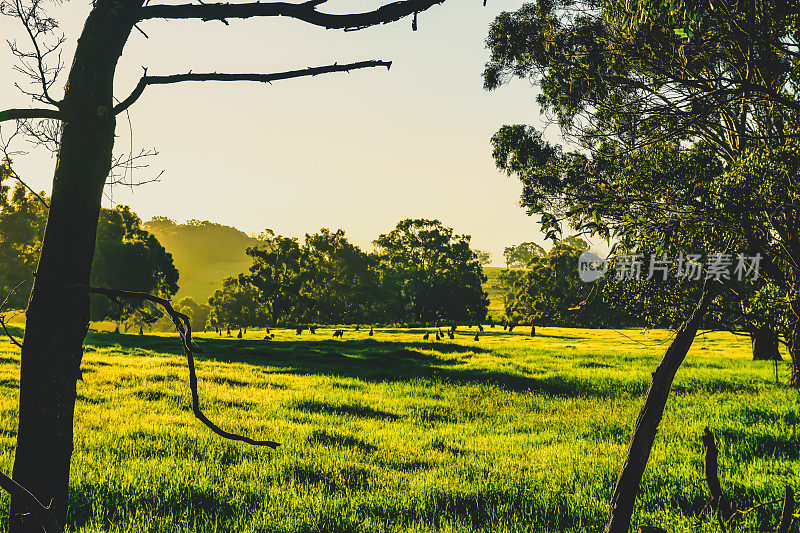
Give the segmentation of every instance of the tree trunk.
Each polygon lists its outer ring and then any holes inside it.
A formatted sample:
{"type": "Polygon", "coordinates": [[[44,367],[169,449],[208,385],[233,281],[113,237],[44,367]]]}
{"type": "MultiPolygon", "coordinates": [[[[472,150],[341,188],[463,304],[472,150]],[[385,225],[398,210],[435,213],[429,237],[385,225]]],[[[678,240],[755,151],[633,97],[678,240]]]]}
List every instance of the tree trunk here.
{"type": "Polygon", "coordinates": [[[791,314],[791,321],[788,338],[788,350],[791,360],[791,370],[790,385],[796,388],[800,388],[800,299],[795,298],[790,302],[791,314]]]}
{"type": "Polygon", "coordinates": [[[767,325],[761,325],[750,331],[752,347],[753,360],[782,360],[781,356],[779,352],[778,341],[778,334],[772,328],[767,325]]]}
{"type": "Polygon", "coordinates": [[[605,533],[628,533],[633,512],[634,504],[653,444],[658,426],[661,421],[673,380],[676,373],[691,346],[700,322],[713,295],[711,287],[707,285],[704,289],[700,299],[690,318],[681,326],[652,376],[652,380],[643,405],[637,417],[632,438],[612,496],[605,533]]]}
{"type": "MultiPolygon", "coordinates": [[[[44,503],[50,503],[57,521],[65,525],[68,494],[70,462],[73,446],[73,421],[77,379],[80,374],[82,347],[89,323],[88,285],[103,187],[110,169],[115,127],[112,92],[114,69],[132,27],[124,10],[136,7],[130,2],[99,0],[87,19],[75,53],[62,106],[64,116],[48,220],[37,271],[26,315],[26,326],[21,358],[19,418],[13,478],[44,503]]],[[[11,532],[41,532],[41,527],[29,516],[22,500],[11,498],[11,532]]]]}

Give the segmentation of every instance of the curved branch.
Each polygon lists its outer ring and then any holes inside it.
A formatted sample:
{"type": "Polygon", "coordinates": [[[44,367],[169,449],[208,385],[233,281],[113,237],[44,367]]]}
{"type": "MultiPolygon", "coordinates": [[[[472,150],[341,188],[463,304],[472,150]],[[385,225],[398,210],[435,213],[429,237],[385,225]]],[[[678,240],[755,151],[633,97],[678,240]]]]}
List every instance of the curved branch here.
{"type": "Polygon", "coordinates": [[[32,119],[51,119],[62,120],[63,116],[60,110],[37,108],[31,108],[29,109],[9,109],[0,111],[0,122],[11,120],[32,119]]]}
{"type": "Polygon", "coordinates": [[[146,68],[139,82],[130,95],[114,107],[113,111],[115,115],[124,111],[137,101],[148,85],[169,84],[190,81],[198,82],[213,81],[243,81],[267,83],[274,81],[307,76],[314,76],[327,73],[340,72],[348,72],[352,70],[382,66],[389,69],[392,63],[390,61],[370,60],[340,65],[336,64],[269,74],[243,73],[236,74],[226,73],[191,73],[162,76],[148,76],[146,68]]]}
{"type": "Polygon", "coordinates": [[[7,327],[5,320],[5,316],[0,316],[0,325],[11,342],[21,349],[23,348],[22,344],[11,334],[7,327]]]}
{"type": "Polygon", "coordinates": [[[216,434],[226,439],[244,442],[256,446],[266,446],[274,449],[278,447],[279,443],[266,440],[258,440],[225,431],[208,419],[199,407],[199,397],[197,387],[197,379],[193,354],[203,352],[200,348],[192,342],[190,321],[188,316],[175,310],[169,300],[141,292],[89,287],[88,293],[103,295],[118,302],[120,298],[144,300],[161,306],[169,315],[181,338],[183,350],[187,358],[192,399],[192,409],[195,416],[216,434]]]}
{"type": "Polygon", "coordinates": [[[424,11],[437,4],[441,4],[445,0],[403,0],[384,5],[373,11],[362,13],[340,14],[323,13],[316,10],[317,6],[326,0],[310,0],[299,4],[280,2],[233,4],[226,3],[206,4],[154,5],[140,8],[137,20],[156,18],[175,19],[199,19],[205,21],[238,18],[284,16],[296,19],[328,29],[340,29],[351,31],[396,21],[407,16],[424,11]]]}
{"type": "Polygon", "coordinates": [[[43,504],[28,490],[10,477],[0,471],[0,487],[11,495],[15,499],[22,501],[30,513],[40,525],[45,533],[56,533],[64,531],[59,525],[50,507],[43,504]]]}

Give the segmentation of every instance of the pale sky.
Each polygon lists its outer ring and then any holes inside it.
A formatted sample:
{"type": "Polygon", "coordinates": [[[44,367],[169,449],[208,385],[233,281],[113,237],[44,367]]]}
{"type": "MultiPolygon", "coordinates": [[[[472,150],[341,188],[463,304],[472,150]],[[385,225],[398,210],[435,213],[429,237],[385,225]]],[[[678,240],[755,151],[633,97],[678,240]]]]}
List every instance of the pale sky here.
{"type": "MultiPolygon", "coordinates": [[[[481,73],[489,52],[483,47],[489,24],[500,11],[518,9],[522,0],[467,0],[450,0],[419,15],[417,32],[411,31],[411,20],[355,32],[328,31],[296,21],[273,18],[230,22],[148,21],[141,24],[149,39],[134,31],[117,70],[116,98],[124,99],[135,85],[145,65],[151,75],[193,72],[274,72],[328,64],[374,59],[394,61],[390,71],[380,68],[276,82],[271,85],[252,83],[188,83],[150,87],[131,109],[134,147],[158,149],[159,155],[149,161],[150,168],[137,171],[136,180],[146,180],[164,171],[161,181],[131,189],[117,186],[108,192],[103,205],[128,204],[145,220],[160,214],[181,222],[193,218],[223,223],[255,234],[268,227],[280,234],[298,236],[324,228],[343,228],[352,241],[366,248],[381,233],[389,232],[401,218],[437,218],[460,233],[471,234],[473,247],[491,251],[494,264],[501,265],[503,247],[531,240],[542,242],[535,217],[528,217],[518,205],[521,183],[498,173],[491,158],[490,136],[504,123],[543,124],[532,86],[519,81],[490,93],[482,89],[481,73]]],[[[16,170],[34,186],[49,192],[55,160],[48,152],[34,151],[15,160],[16,170]]],[[[72,0],[53,10],[68,38],[64,57],[71,61],[72,48],[90,5],[87,0],[72,0]]],[[[4,45],[0,54],[0,107],[28,107],[29,99],[14,89],[13,59],[4,45]]],[[[364,0],[330,1],[319,8],[332,12],[372,10],[382,2],[364,0]]],[[[129,147],[127,119],[119,115],[117,153],[129,147]]],[[[11,18],[1,17],[0,36],[12,35],[25,44],[11,18]]],[[[548,128],[548,136],[556,140],[558,132],[548,128]]]]}

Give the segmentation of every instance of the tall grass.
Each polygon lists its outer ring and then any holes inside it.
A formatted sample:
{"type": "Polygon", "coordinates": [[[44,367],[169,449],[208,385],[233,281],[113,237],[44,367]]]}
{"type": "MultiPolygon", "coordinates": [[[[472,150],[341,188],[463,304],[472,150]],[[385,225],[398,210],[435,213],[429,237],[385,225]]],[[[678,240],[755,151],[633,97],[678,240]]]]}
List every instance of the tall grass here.
{"type": "MultiPolygon", "coordinates": [[[[669,333],[541,328],[535,338],[488,329],[479,342],[472,341],[473,332],[461,327],[455,341],[423,342],[421,330],[377,330],[374,338],[347,329],[343,341],[330,339],[332,329],[296,336],[293,331],[278,331],[274,341],[262,341],[263,332],[249,331],[244,339],[199,334],[205,353],[198,362],[202,408],[224,428],[283,443],[275,452],[217,438],[191,416],[186,367],[174,336],[89,333],[78,396],[68,529],[72,531],[201,532],[434,532],[598,531],[604,521],[607,504],[649,377],[666,345],[669,333]]],[[[784,484],[800,481],[797,392],[775,383],[772,363],[750,361],[748,340],[712,333],[698,338],[678,376],[643,482],[633,522],[664,527],[670,531],[718,531],[718,525],[706,511],[700,436],[706,424],[717,434],[723,488],[741,508],[781,498],[784,484]]],[[[0,469],[11,471],[15,441],[19,351],[3,339],[0,346],[0,469]]],[[[779,503],[746,514],[737,527],[744,531],[775,524],[779,503]]],[[[5,521],[9,500],[4,495],[0,506],[5,521]]]]}

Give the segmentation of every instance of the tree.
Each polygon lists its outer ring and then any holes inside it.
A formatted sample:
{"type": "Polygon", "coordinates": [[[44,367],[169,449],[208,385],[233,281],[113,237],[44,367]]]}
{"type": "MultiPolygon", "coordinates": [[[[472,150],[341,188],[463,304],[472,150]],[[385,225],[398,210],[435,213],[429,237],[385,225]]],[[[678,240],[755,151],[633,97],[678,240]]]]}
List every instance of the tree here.
{"type": "Polygon", "coordinates": [[[41,247],[41,241],[47,214],[47,207],[27,192],[22,183],[17,183],[9,193],[9,187],[2,182],[9,179],[13,172],[10,160],[5,160],[0,166],[0,236],[0,294],[8,307],[18,309],[25,307],[33,282],[36,265],[41,247]]]}
{"type": "MultiPolygon", "coordinates": [[[[169,298],[177,291],[178,272],[173,265],[172,259],[153,235],[141,228],[141,219],[126,206],[118,206],[113,209],[101,209],[90,281],[93,285],[119,287],[125,290],[138,291],[169,298]]],[[[7,306],[24,308],[33,281],[47,218],[47,198],[42,194],[30,193],[22,183],[17,183],[10,196],[0,191],[0,233],[3,237],[0,243],[0,290],[9,296],[7,306]]],[[[109,320],[123,322],[131,318],[136,311],[142,308],[143,302],[112,301],[103,297],[93,297],[90,316],[92,321],[109,320]]]]}
{"type": "Polygon", "coordinates": [[[593,287],[581,281],[575,272],[580,253],[588,249],[588,244],[581,239],[567,238],[554,244],[549,252],[530,261],[526,270],[517,270],[509,269],[501,271],[500,280],[504,295],[506,316],[514,322],[524,322],[532,324],[564,326],[608,324],[609,316],[608,312],[597,312],[603,302],[599,301],[593,302],[592,311],[587,311],[583,306],[590,296],[593,287]]]}
{"type": "Polygon", "coordinates": [[[537,244],[532,242],[524,242],[515,246],[506,247],[503,252],[507,268],[525,268],[535,260],[546,255],[544,248],[537,244]]]}
{"type": "MultiPolygon", "coordinates": [[[[497,18],[486,41],[493,54],[484,75],[484,86],[492,90],[514,75],[534,81],[540,87],[539,104],[555,115],[564,132],[581,141],[583,149],[566,152],[543,141],[540,133],[524,126],[504,126],[493,139],[497,165],[522,179],[524,203],[530,213],[540,213],[547,233],[556,234],[563,219],[579,229],[625,241],[630,250],[640,241],[658,242],[661,246],[696,244],[696,252],[733,250],[763,256],[763,275],[785,292],[790,326],[788,342],[793,361],[792,383],[800,387],[800,300],[796,216],[800,201],[792,171],[797,166],[798,70],[797,6],[781,2],[726,4],[717,0],[701,3],[652,0],[581,2],[540,0],[497,18]]],[[[606,532],[628,531],[633,504],[674,375],[683,360],[718,283],[704,285],[696,310],[679,330],[654,375],[614,492],[606,532]]]]}
{"type": "Polygon", "coordinates": [[[621,10],[612,2],[601,2],[595,10],[581,10],[582,3],[537,2],[497,17],[486,42],[493,52],[484,77],[486,88],[494,88],[513,75],[536,81],[542,89],[538,102],[557,117],[565,133],[577,136],[587,149],[567,152],[544,141],[539,133],[527,126],[504,126],[493,138],[495,160],[500,167],[523,181],[523,204],[530,213],[540,213],[546,230],[553,233],[566,218],[579,229],[605,236],[627,236],[630,249],[638,238],[659,242],[662,246],[693,245],[692,252],[733,251],[762,256],[762,275],[785,295],[784,311],[791,325],[785,335],[793,361],[792,382],[800,387],[800,272],[797,265],[799,231],[793,222],[800,200],[794,173],[800,163],[797,136],[800,105],[796,102],[798,43],[795,28],[798,7],[768,3],[738,5],[734,10],[720,2],[672,4],[658,0],[640,0],[621,10]]]}
{"type": "Polygon", "coordinates": [[[479,262],[482,266],[489,265],[491,262],[491,253],[483,250],[475,249],[474,251],[477,257],[479,262]]]}
{"type": "Polygon", "coordinates": [[[244,328],[262,325],[265,321],[263,312],[258,303],[258,291],[250,284],[239,278],[230,277],[223,280],[221,288],[215,291],[209,299],[210,312],[208,319],[209,323],[219,328],[244,328]]]}
{"type": "Polygon", "coordinates": [[[211,308],[208,304],[202,303],[198,304],[192,297],[183,297],[175,306],[175,310],[188,316],[190,320],[193,331],[199,331],[204,330],[209,322],[211,312],[211,308]]]}
{"type": "Polygon", "coordinates": [[[488,298],[481,285],[486,279],[476,255],[469,247],[470,236],[455,235],[452,229],[444,227],[439,220],[407,219],[398,223],[395,229],[374,241],[383,274],[383,282],[392,295],[395,315],[400,322],[438,323],[444,321],[479,321],[484,319],[488,310],[488,298]]]}
{"type": "Polygon", "coordinates": [[[262,245],[247,248],[246,253],[254,259],[248,275],[239,275],[242,282],[253,286],[258,292],[256,299],[263,308],[269,323],[274,326],[299,320],[301,310],[301,291],[305,278],[303,271],[303,253],[297,239],[278,236],[268,228],[261,237],[262,245]]]}
{"type": "MultiPolygon", "coordinates": [[[[143,292],[162,297],[169,298],[177,292],[179,273],[173,264],[172,257],[152,234],[141,228],[141,219],[127,206],[118,206],[113,209],[101,209],[98,225],[96,245],[90,279],[91,285],[101,287],[115,287],[122,290],[143,292]]],[[[90,320],[103,320],[107,319],[122,322],[128,320],[144,303],[139,301],[124,301],[114,302],[104,297],[92,295],[90,320]]]]}
{"type": "MultiPolygon", "coordinates": [[[[13,477],[41,501],[50,502],[59,524],[65,524],[76,386],[89,317],[89,281],[102,193],[112,165],[116,116],[131,107],[149,86],[194,81],[253,81],[260,82],[391,65],[383,61],[365,61],[270,74],[189,73],[169,75],[152,75],[145,72],[131,95],[115,99],[113,92],[116,66],[133,28],[152,19],[220,21],[236,18],[261,17],[290,17],[321,28],[354,30],[391,22],[426,10],[444,0],[401,0],[364,13],[334,14],[319,11],[320,0],[295,4],[280,2],[214,3],[147,6],[142,0],[97,0],[87,17],[69,67],[63,97],[57,100],[52,93],[59,69],[46,62],[57,55],[58,41],[40,46],[42,39],[52,35],[58,24],[45,14],[41,1],[3,0],[1,12],[18,18],[33,41],[32,52],[16,48],[22,70],[27,69],[40,89],[32,96],[46,107],[0,110],[0,122],[12,120],[27,124],[40,120],[60,121],[60,126],[49,130],[57,132],[58,165],[55,170],[49,215],[36,276],[28,305],[21,366],[19,421],[13,477]]],[[[34,531],[38,528],[18,498],[12,497],[12,531],[34,531]]]]}
{"type": "Polygon", "coordinates": [[[303,257],[304,283],[301,292],[311,306],[307,317],[309,321],[331,324],[376,322],[378,318],[376,311],[380,308],[379,276],[376,270],[376,261],[357,247],[347,241],[343,230],[332,232],[324,227],[318,234],[306,235],[303,257]]]}

